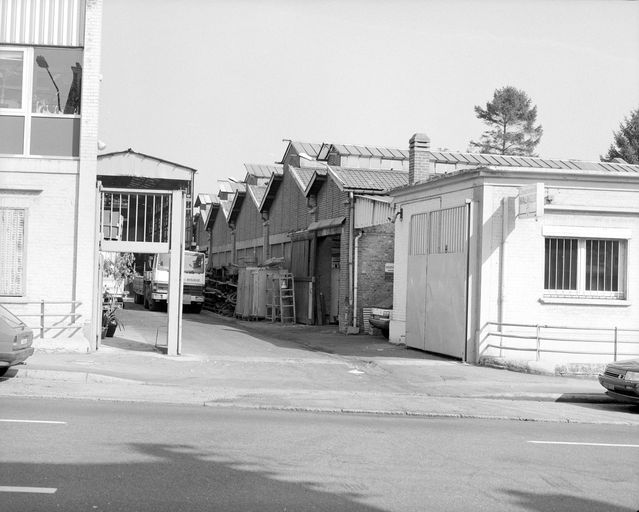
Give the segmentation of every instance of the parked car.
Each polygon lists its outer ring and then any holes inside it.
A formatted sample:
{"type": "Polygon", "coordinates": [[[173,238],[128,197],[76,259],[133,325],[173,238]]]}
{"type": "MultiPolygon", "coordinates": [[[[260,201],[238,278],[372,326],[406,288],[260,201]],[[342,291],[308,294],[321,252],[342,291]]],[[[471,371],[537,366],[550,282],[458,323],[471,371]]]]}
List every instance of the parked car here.
{"type": "Polygon", "coordinates": [[[609,363],[605,368],[604,373],[599,374],[598,378],[601,385],[605,388],[608,395],[619,400],[632,403],[639,404],[639,359],[628,360],[609,363]]]}
{"type": "Polygon", "coordinates": [[[393,306],[392,299],[389,299],[372,308],[369,319],[369,323],[374,327],[380,329],[383,335],[387,338],[389,337],[389,329],[392,310],[393,306]]]}
{"type": "Polygon", "coordinates": [[[34,349],[32,346],[33,338],[33,331],[23,322],[4,307],[0,305],[0,376],[4,375],[10,367],[21,363],[34,353],[34,349]]]}

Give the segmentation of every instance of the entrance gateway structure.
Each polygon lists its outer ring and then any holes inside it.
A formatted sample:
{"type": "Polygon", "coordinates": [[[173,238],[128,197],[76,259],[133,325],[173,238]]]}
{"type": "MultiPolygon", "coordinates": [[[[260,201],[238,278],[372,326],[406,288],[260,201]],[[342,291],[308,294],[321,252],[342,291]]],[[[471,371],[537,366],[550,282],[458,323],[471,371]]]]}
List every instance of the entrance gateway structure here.
{"type": "MultiPolygon", "coordinates": [[[[192,192],[195,169],[194,169],[129,150],[121,152],[98,155],[98,212],[97,223],[99,227],[98,251],[160,254],[167,253],[170,261],[167,317],[167,355],[177,355],[181,353],[182,323],[182,281],[184,261],[185,235],[190,239],[190,222],[186,222],[191,216],[190,200],[192,192]]],[[[101,318],[101,265],[96,277],[95,288],[100,296],[96,302],[96,318],[101,318]]]]}

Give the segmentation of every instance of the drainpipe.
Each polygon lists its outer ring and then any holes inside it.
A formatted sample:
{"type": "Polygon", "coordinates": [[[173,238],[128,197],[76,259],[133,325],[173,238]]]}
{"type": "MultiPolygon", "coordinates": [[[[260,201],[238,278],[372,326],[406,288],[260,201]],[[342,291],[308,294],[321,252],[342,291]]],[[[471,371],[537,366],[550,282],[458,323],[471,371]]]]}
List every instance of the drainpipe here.
{"type": "Polygon", "coordinates": [[[353,321],[353,315],[354,300],[353,296],[354,282],[354,271],[353,267],[354,263],[353,259],[354,247],[354,197],[352,192],[349,192],[349,242],[348,246],[349,248],[348,261],[349,283],[349,308],[347,318],[347,334],[353,334],[352,330],[350,327],[353,321]]]}
{"type": "Polygon", "coordinates": [[[499,283],[498,316],[497,320],[499,333],[502,331],[503,314],[505,294],[505,284],[506,242],[508,227],[508,198],[503,197],[502,200],[502,224],[501,243],[499,261],[499,283]]]}
{"type": "Polygon", "coordinates": [[[265,263],[270,257],[271,252],[270,247],[270,232],[269,211],[262,211],[261,216],[263,223],[263,263],[265,263]]]}
{"type": "Polygon", "coordinates": [[[353,293],[354,297],[353,304],[353,315],[352,326],[355,331],[359,333],[358,322],[358,308],[357,310],[358,302],[358,258],[358,250],[359,242],[360,238],[365,234],[362,230],[355,238],[354,243],[354,280],[353,293]]]}
{"type": "Polygon", "coordinates": [[[232,225],[230,222],[229,226],[231,229],[231,262],[236,265],[237,265],[237,246],[236,241],[237,235],[234,222],[232,225]]]}

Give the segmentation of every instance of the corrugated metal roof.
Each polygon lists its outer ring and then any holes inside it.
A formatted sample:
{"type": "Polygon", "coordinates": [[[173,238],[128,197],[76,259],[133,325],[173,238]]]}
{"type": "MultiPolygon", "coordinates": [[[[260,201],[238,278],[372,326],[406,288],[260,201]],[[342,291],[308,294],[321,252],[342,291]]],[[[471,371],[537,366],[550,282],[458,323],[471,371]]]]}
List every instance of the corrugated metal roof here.
{"type": "Polygon", "coordinates": [[[230,184],[230,182],[225,180],[218,180],[218,187],[220,192],[227,193],[231,193],[234,191],[230,184]]]}
{"type": "Polygon", "coordinates": [[[290,144],[293,148],[297,154],[305,153],[314,158],[317,157],[322,145],[320,144],[303,142],[299,141],[291,141],[290,144]]]}
{"type": "Polygon", "coordinates": [[[268,164],[246,164],[245,162],[244,166],[248,174],[255,177],[262,178],[270,178],[271,175],[276,172],[282,172],[282,165],[268,164]]]}
{"type": "Polygon", "coordinates": [[[594,162],[573,160],[548,159],[533,157],[487,154],[441,152],[431,151],[429,153],[432,161],[436,163],[457,164],[464,166],[481,166],[533,168],[542,169],[560,169],[600,173],[639,173],[639,165],[603,162],[594,162]]]}
{"type": "Polygon", "coordinates": [[[390,196],[385,196],[375,195],[357,194],[356,197],[365,199],[371,201],[386,203],[391,203],[394,199],[390,196]]]}
{"type": "Polygon", "coordinates": [[[311,181],[316,173],[321,176],[327,175],[327,169],[324,167],[300,167],[289,166],[291,173],[301,190],[305,192],[311,181]]]}
{"type": "Polygon", "coordinates": [[[217,196],[214,194],[200,193],[202,194],[198,194],[196,200],[194,204],[195,207],[203,205],[204,206],[212,203],[216,200],[217,196]]]}
{"type": "Polygon", "coordinates": [[[267,186],[263,185],[248,185],[248,190],[251,197],[257,208],[259,209],[267,189],[267,186]]]}
{"type": "Polygon", "coordinates": [[[338,181],[338,185],[344,190],[374,192],[380,192],[394,188],[403,186],[408,183],[408,173],[403,171],[384,170],[372,169],[356,169],[331,166],[332,173],[338,181]]]}
{"type": "Polygon", "coordinates": [[[232,190],[232,192],[238,192],[236,191],[242,192],[246,192],[246,184],[243,182],[238,182],[231,180],[228,182],[232,190]]]}
{"type": "Polygon", "coordinates": [[[338,144],[324,144],[321,158],[325,159],[328,154],[332,149],[341,156],[352,156],[375,157],[394,160],[403,160],[408,159],[409,155],[408,150],[381,147],[338,144]]]}

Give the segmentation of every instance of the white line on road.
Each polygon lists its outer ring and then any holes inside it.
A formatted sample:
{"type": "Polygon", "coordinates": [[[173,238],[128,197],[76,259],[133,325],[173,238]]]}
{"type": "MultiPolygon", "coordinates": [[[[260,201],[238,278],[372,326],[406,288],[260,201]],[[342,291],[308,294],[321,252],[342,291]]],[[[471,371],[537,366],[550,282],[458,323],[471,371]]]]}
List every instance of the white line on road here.
{"type": "Polygon", "coordinates": [[[68,423],[63,421],[41,420],[31,420],[11,419],[0,419],[0,422],[11,423],[23,423],[46,424],[66,424],[68,423]]]}
{"type": "Polygon", "coordinates": [[[32,487],[3,486],[0,486],[0,492],[19,493],[31,493],[48,494],[52,494],[57,492],[57,488],[32,487]]]}
{"type": "Polygon", "coordinates": [[[565,445],[595,446],[610,447],[636,448],[639,448],[639,445],[633,444],[624,444],[602,443],[573,442],[546,441],[528,441],[528,443],[539,444],[565,445]]]}

